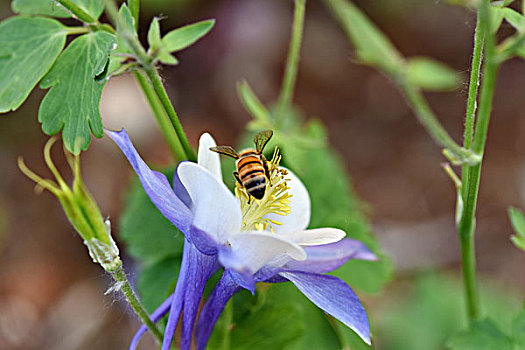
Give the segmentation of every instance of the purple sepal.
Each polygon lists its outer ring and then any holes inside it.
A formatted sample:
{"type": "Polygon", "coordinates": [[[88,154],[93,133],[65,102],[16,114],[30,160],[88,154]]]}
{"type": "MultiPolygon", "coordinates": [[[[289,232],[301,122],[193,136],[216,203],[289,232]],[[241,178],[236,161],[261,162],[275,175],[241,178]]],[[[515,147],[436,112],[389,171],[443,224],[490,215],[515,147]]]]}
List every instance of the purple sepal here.
{"type": "Polygon", "coordinates": [[[199,305],[206,282],[210,277],[219,267],[216,256],[211,256],[203,254],[191,243],[185,242],[181,267],[169,315],[162,346],[162,350],[169,350],[177,325],[181,312],[183,311],[182,323],[181,350],[189,350],[191,347],[192,336],[199,305]]]}
{"type": "Polygon", "coordinates": [[[225,271],[210,295],[202,309],[196,328],[196,337],[197,350],[204,350],[206,346],[212,331],[221,313],[228,301],[235,293],[241,289],[233,279],[229,272],[225,271]]]}
{"type": "Polygon", "coordinates": [[[232,279],[237,285],[250,291],[252,295],[256,292],[255,291],[256,282],[254,278],[254,275],[250,273],[244,273],[233,270],[226,270],[230,272],[229,273],[232,279]]]}
{"type": "Polygon", "coordinates": [[[190,228],[190,232],[189,236],[191,241],[200,252],[207,255],[217,255],[218,244],[205,232],[196,227],[192,225],[190,228]]]}
{"type": "Polygon", "coordinates": [[[178,175],[178,167],[184,162],[180,162],[177,166],[177,168],[175,171],[173,179],[173,189],[174,191],[182,202],[187,206],[187,208],[191,209],[192,205],[192,201],[190,196],[188,192],[182,183],[178,175]]]}
{"type": "MultiPolygon", "coordinates": [[[[174,294],[172,294],[150,315],[150,319],[155,323],[159,321],[168,311],[173,300],[174,294]]],[[[139,329],[135,334],[130,344],[129,350],[135,350],[137,347],[141,337],[148,329],[145,325],[141,325],[139,329]]]]}
{"type": "Polygon", "coordinates": [[[120,148],[137,174],[144,189],[151,200],[163,215],[169,220],[181,231],[187,236],[189,228],[192,218],[192,214],[186,205],[175,193],[171,187],[166,177],[161,173],[151,170],[142,159],[137,152],[124,129],[119,132],[107,130],[105,132],[120,148]]]}
{"type": "Polygon", "coordinates": [[[291,281],[306,297],[322,310],[336,318],[357,333],[367,344],[371,345],[369,324],[366,312],[353,290],[343,281],[338,278],[328,275],[315,274],[295,271],[297,272],[288,271],[290,272],[281,272],[280,275],[291,281]]]}
{"type": "Polygon", "coordinates": [[[340,267],[350,259],[373,260],[377,260],[377,258],[366,245],[359,241],[351,239],[343,239],[337,242],[329,244],[314,246],[308,246],[304,248],[307,254],[306,260],[302,261],[291,260],[286,265],[286,269],[290,270],[317,273],[324,273],[332,271],[340,267]]]}

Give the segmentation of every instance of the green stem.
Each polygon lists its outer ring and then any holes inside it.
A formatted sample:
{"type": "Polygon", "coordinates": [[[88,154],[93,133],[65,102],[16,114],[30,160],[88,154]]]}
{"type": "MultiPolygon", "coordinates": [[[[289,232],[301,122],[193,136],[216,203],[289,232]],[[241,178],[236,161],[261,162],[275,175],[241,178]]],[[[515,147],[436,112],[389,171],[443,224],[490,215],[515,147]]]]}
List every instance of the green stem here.
{"type": "Polygon", "coordinates": [[[129,8],[130,11],[134,20],[135,29],[138,30],[139,19],[140,1],[141,0],[128,0],[129,8]]]}
{"type": "Polygon", "coordinates": [[[161,344],[162,343],[163,337],[162,333],[152,321],[140,302],[136,296],[132,288],[122,267],[122,265],[114,271],[109,271],[116,282],[116,283],[121,284],[120,288],[125,296],[128,302],[131,306],[137,315],[148,328],[161,344]]]}
{"type": "Polygon", "coordinates": [[[351,344],[350,342],[344,333],[344,332],[341,327],[346,327],[333,317],[329,315],[325,314],[329,323],[334,331],[336,335],[342,350],[351,350],[351,344]]]}
{"type": "Polygon", "coordinates": [[[305,5],[306,0],[295,0],[294,18],[291,38],[286,66],[279,99],[279,109],[280,115],[291,103],[297,77],[299,56],[302,39],[304,25],[305,5]]]}
{"type": "Polygon", "coordinates": [[[181,160],[186,159],[193,161],[196,161],[196,156],[188,140],[175,110],[163,85],[160,77],[157,71],[153,66],[149,65],[150,66],[143,66],[143,68],[148,77],[159,100],[167,113],[184,151],[185,155],[181,160]]]}
{"type": "Polygon", "coordinates": [[[169,118],[164,109],[158,97],[146,77],[145,77],[139,72],[135,70],[134,74],[150,106],[159,125],[161,131],[174,157],[179,161],[185,159],[185,152],[177,137],[169,118]]]}
{"type": "Polygon", "coordinates": [[[87,27],[67,27],[66,29],[67,35],[71,35],[84,34],[89,32],[89,28],[87,27]]]}
{"type": "MultiPolygon", "coordinates": [[[[175,110],[163,85],[160,77],[152,62],[151,58],[146,52],[135,34],[123,32],[122,36],[133,52],[137,60],[146,74],[160,103],[167,114],[179,141],[182,146],[183,153],[178,151],[177,156],[180,160],[186,160],[196,161],[196,156],[188,140],[175,110]]],[[[118,10],[114,1],[106,0],[106,11],[113,22],[118,24],[118,10]]],[[[152,91],[147,91],[142,88],[146,95],[152,91]]]]}
{"type": "MultiPolygon", "coordinates": [[[[480,20],[478,15],[475,32],[473,53],[472,57],[470,78],[466,114],[464,136],[464,149],[470,149],[473,136],[476,111],[479,82],[480,69],[482,60],[483,42],[483,37],[481,33],[480,20]]],[[[462,178],[467,179],[469,175],[470,167],[465,164],[462,168],[462,178]]],[[[467,187],[463,186],[461,190],[461,194],[464,202],[466,197],[466,191],[467,187]]]]}
{"type": "Polygon", "coordinates": [[[462,162],[473,165],[479,163],[480,157],[476,154],[458,145],[450,136],[440,123],[424,98],[420,90],[410,83],[406,81],[400,80],[400,87],[414,112],[420,121],[435,140],[449,151],[462,162]]]}
{"type": "Polygon", "coordinates": [[[466,115],[464,138],[464,148],[469,149],[471,145],[473,136],[478,90],[480,69],[482,60],[483,40],[482,31],[480,27],[480,20],[478,15],[475,32],[473,53],[472,57],[470,78],[468,95],[466,115]]]}
{"type": "MultiPolygon", "coordinates": [[[[463,179],[464,195],[464,208],[458,226],[458,230],[460,238],[462,255],[463,273],[468,314],[471,321],[480,317],[479,299],[477,290],[474,236],[475,228],[475,215],[478,195],[482,162],[468,168],[467,178],[463,179]]],[[[491,111],[495,82],[499,64],[496,58],[494,35],[490,34],[489,25],[490,21],[489,0],[483,0],[479,12],[479,27],[484,37],[485,56],[483,67],[483,79],[480,94],[480,103],[472,146],[472,150],[483,157],[491,111]]]]}
{"type": "Polygon", "coordinates": [[[72,13],[75,17],[84,22],[90,24],[94,24],[98,21],[96,19],[92,17],[89,13],[85,12],[82,8],[77,5],[71,0],[57,0],[59,3],[72,13]]]}
{"type": "Polygon", "coordinates": [[[224,312],[224,318],[222,344],[222,350],[228,350],[230,349],[231,341],[231,326],[233,322],[233,302],[231,299],[226,305],[223,312],[224,312]]]}

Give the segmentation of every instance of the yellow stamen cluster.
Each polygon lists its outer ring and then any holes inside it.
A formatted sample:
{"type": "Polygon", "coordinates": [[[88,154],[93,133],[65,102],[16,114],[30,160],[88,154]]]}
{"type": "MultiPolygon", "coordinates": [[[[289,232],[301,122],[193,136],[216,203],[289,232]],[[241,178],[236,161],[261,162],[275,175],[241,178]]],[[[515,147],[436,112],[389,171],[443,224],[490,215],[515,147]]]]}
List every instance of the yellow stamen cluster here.
{"type": "Polygon", "coordinates": [[[270,177],[266,187],[265,193],[262,199],[258,200],[248,195],[246,189],[236,182],[235,194],[240,200],[242,215],[242,230],[246,231],[251,230],[259,230],[257,231],[269,230],[273,233],[272,225],[282,225],[280,221],[265,218],[265,216],[272,213],[278,215],[285,216],[290,213],[290,202],[289,198],[293,196],[289,192],[289,188],[286,181],[290,181],[290,179],[285,178],[287,171],[278,167],[281,157],[279,151],[276,147],[271,160],[267,161],[270,177]]]}

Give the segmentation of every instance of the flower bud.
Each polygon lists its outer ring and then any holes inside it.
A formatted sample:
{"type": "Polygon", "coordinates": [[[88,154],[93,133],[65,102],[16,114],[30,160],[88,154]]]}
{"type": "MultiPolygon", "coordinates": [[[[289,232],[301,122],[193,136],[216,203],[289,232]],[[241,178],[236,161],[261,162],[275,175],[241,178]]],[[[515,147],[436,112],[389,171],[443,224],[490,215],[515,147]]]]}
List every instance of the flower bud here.
{"type": "Polygon", "coordinates": [[[28,177],[35,182],[40,189],[47,189],[58,198],[69,221],[83,239],[93,260],[98,263],[107,271],[112,271],[120,266],[119,251],[111,235],[110,225],[109,220],[104,221],[101,213],[96,203],[84,184],[81,177],[79,155],[73,155],[64,148],[64,153],[72,171],[73,177],[73,186],[69,187],[60,174],[54,164],[51,158],[51,148],[58,138],[52,137],[46,144],[44,148],[44,158],[47,165],[57,181],[44,179],[37,175],[26,167],[21,156],[18,160],[18,164],[21,171],[28,177]]]}

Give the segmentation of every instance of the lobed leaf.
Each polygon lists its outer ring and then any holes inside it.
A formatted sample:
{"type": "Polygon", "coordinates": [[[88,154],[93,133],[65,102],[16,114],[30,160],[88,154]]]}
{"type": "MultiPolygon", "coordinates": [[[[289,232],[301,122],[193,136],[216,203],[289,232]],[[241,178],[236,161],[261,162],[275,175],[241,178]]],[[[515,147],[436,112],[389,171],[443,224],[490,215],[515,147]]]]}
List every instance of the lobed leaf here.
{"type": "Polygon", "coordinates": [[[65,27],[56,20],[46,18],[15,16],[0,23],[0,113],[16,110],[26,99],[31,91],[37,83],[51,67],[65,45],[66,35],[65,27]]]}
{"type": "Polygon", "coordinates": [[[103,134],[102,124],[99,109],[99,103],[104,83],[98,80],[97,76],[105,71],[109,55],[114,43],[114,36],[106,32],[99,31],[83,35],[76,38],[59,57],[55,64],[42,80],[40,85],[42,89],[50,88],[40,105],[38,118],[42,125],[42,130],[49,135],[55,134],[62,130],[63,140],[68,150],[75,154],[87,149],[91,140],[90,129],[97,138],[101,138],[103,134]]]}
{"type": "MultiPolygon", "coordinates": [[[[12,0],[12,6],[13,12],[21,14],[32,15],[43,15],[64,18],[72,17],[71,13],[55,0],[12,0]]],[[[98,19],[102,13],[104,6],[104,0],[71,0],[77,5],[94,18],[98,19]]]]}
{"type": "Polygon", "coordinates": [[[30,15],[42,15],[55,17],[62,18],[67,18],[72,16],[69,11],[62,7],[57,1],[53,0],[13,0],[11,3],[11,7],[14,12],[19,14],[30,15]]]}
{"type": "Polygon", "coordinates": [[[425,90],[439,91],[457,89],[460,85],[462,80],[459,74],[444,64],[431,58],[423,57],[413,57],[408,60],[406,74],[407,72],[407,77],[411,83],[425,90]]]}
{"type": "Polygon", "coordinates": [[[190,46],[209,32],[213,27],[216,21],[212,19],[198,22],[175,29],[166,34],[162,39],[162,50],[168,52],[172,52],[179,51],[190,46]]]}

